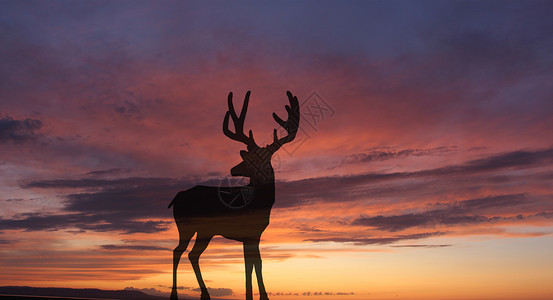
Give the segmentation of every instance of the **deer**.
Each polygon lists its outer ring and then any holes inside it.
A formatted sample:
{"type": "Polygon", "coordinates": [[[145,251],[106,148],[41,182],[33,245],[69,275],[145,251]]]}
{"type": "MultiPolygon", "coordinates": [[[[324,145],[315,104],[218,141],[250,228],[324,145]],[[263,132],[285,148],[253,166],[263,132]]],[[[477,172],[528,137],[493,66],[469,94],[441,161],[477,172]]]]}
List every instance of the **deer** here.
{"type": "Polygon", "coordinates": [[[178,192],[167,208],[172,208],[179,235],[179,243],[173,252],[173,282],[170,300],[177,300],[177,270],[180,259],[192,237],[196,234],[195,242],[188,255],[201,291],[200,300],[210,300],[210,295],[200,272],[199,259],[213,237],[217,235],[243,243],[246,281],[246,300],[253,300],[252,285],[252,274],[254,267],[257,280],[260,300],[269,300],[264,284],[262,273],[262,262],[259,245],[262,234],[269,224],[272,206],[275,202],[275,174],[271,162],[272,156],[285,144],[294,140],[298,131],[300,118],[300,108],[297,97],[287,90],[287,94],[290,105],[285,105],[288,116],[286,122],[275,113],[271,114],[275,121],[286,131],[286,135],[278,138],[277,128],[273,130],[273,143],[264,147],[257,146],[251,129],[247,136],[244,132],[244,123],[251,92],[249,90],[245,96],[240,114],[236,114],[232,101],[233,95],[231,91],[228,95],[228,109],[223,120],[223,133],[230,139],[243,143],[247,150],[240,150],[242,161],[230,170],[232,176],[240,176],[249,178],[249,184],[240,186],[218,187],[198,185],[187,190],[178,192]],[[229,119],[233,120],[234,132],[229,129],[229,119]]]}

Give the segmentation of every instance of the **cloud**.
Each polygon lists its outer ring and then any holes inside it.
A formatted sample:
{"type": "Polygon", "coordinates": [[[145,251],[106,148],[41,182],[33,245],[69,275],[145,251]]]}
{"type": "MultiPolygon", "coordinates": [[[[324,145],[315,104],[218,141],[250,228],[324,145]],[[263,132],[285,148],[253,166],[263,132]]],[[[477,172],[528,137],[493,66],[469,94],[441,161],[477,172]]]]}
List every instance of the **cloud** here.
{"type": "MultiPolygon", "coordinates": [[[[489,156],[490,157],[470,161],[462,165],[456,166],[446,167],[428,171],[429,174],[464,173],[484,172],[516,167],[519,168],[524,168],[542,165],[543,164],[551,164],[553,161],[553,148],[548,148],[548,149],[529,151],[522,150],[489,156]]],[[[427,172],[420,172],[421,174],[425,174],[427,172]]]]}
{"type": "Polygon", "coordinates": [[[125,216],[125,214],[87,214],[83,213],[63,214],[24,213],[16,215],[11,219],[6,219],[0,218],[0,226],[1,230],[49,231],[76,228],[83,230],[91,230],[101,232],[116,231],[128,234],[137,233],[153,233],[167,230],[169,225],[173,222],[165,221],[146,221],[132,220],[132,217],[125,216]]]}
{"type": "Polygon", "coordinates": [[[116,175],[124,173],[128,173],[132,171],[130,169],[120,168],[110,168],[112,169],[100,170],[87,172],[85,175],[96,176],[116,175]]]}
{"type": "Polygon", "coordinates": [[[534,216],[541,217],[549,219],[553,219],[553,212],[541,212],[537,214],[534,216]]]}
{"type": "Polygon", "coordinates": [[[324,232],[327,230],[322,230],[314,227],[298,226],[295,229],[300,232],[308,233],[313,232],[324,232]]]}
{"type": "Polygon", "coordinates": [[[151,251],[166,251],[171,250],[171,249],[163,247],[147,245],[118,245],[109,244],[105,245],[100,245],[101,249],[108,250],[126,250],[151,251]]]}
{"type": "Polygon", "coordinates": [[[486,216],[474,214],[483,209],[520,205],[526,201],[523,195],[511,195],[491,196],[483,198],[468,200],[446,205],[446,208],[427,211],[420,213],[411,213],[399,215],[367,217],[360,218],[353,221],[352,225],[366,226],[375,228],[379,230],[394,232],[403,230],[414,227],[432,228],[439,226],[473,225],[483,223],[489,223],[512,219],[512,217],[490,216],[486,216]]]}
{"type": "MultiPolygon", "coordinates": [[[[120,186],[127,187],[134,187],[140,185],[145,185],[149,186],[166,184],[174,181],[174,179],[164,178],[155,178],[133,177],[128,178],[112,179],[91,179],[87,178],[81,179],[58,179],[48,180],[32,181],[24,185],[27,187],[46,188],[91,188],[108,189],[120,186]]],[[[113,173],[110,169],[107,173],[113,173]]]]}
{"type": "MultiPolygon", "coordinates": [[[[127,291],[139,291],[145,294],[155,296],[165,297],[169,297],[171,293],[167,292],[163,292],[157,289],[153,288],[140,288],[130,287],[126,287],[122,290],[127,291]]],[[[178,295],[181,297],[186,297],[189,295],[178,295]]]]}
{"type": "MultiPolygon", "coordinates": [[[[301,295],[304,296],[340,296],[351,295],[355,295],[355,293],[353,292],[320,292],[322,291],[316,292],[318,291],[314,292],[307,291],[309,292],[302,292],[301,295]]],[[[274,293],[269,293],[269,295],[292,295],[292,293],[282,292],[272,292],[274,293]]],[[[294,293],[295,297],[299,293],[294,293]]]]}
{"type": "MultiPolygon", "coordinates": [[[[325,202],[346,202],[389,194],[407,198],[415,194],[419,190],[434,194],[439,193],[441,188],[447,187],[453,181],[458,180],[464,184],[471,183],[475,186],[481,185],[488,181],[493,180],[493,172],[502,171],[499,175],[506,176],[504,170],[521,170],[546,166],[553,164],[553,148],[532,151],[521,150],[490,155],[484,158],[469,161],[464,163],[435,168],[409,172],[371,173],[337,176],[320,177],[291,181],[283,181],[277,182],[278,191],[281,196],[274,206],[282,208],[325,202]],[[426,183],[425,180],[434,180],[443,183],[439,186],[426,183]],[[420,181],[412,181],[407,189],[402,181],[415,179],[420,181]]],[[[451,186],[452,192],[458,191],[459,187],[451,186]]]]}
{"type": "Polygon", "coordinates": [[[451,247],[452,245],[445,244],[429,245],[418,244],[415,244],[411,245],[393,245],[390,247],[405,248],[436,248],[451,247]]]}
{"type": "MultiPolygon", "coordinates": [[[[61,299],[90,297],[94,299],[120,299],[124,300],[127,299],[140,300],[162,299],[160,298],[146,295],[137,289],[132,288],[123,290],[105,290],[90,288],[83,289],[67,288],[41,287],[17,286],[4,286],[0,288],[0,293],[14,295],[26,295],[39,296],[29,298],[57,298],[61,299]]],[[[16,299],[21,297],[12,297],[16,299]]],[[[26,296],[21,296],[22,298],[26,296]]]]}
{"type": "Polygon", "coordinates": [[[178,192],[192,186],[190,181],[165,178],[151,178],[132,177],[116,179],[92,179],[88,178],[67,180],[68,179],[33,181],[22,185],[27,188],[58,189],[85,189],[85,192],[64,195],[65,205],[60,214],[27,213],[18,215],[11,219],[0,219],[3,229],[48,230],[58,230],[64,228],[76,228],[84,230],[107,231],[120,231],[128,234],[138,232],[151,233],[167,230],[172,221],[165,221],[172,218],[171,210],[166,209],[168,204],[178,192]]]}
{"type": "MultiPolygon", "coordinates": [[[[154,232],[166,230],[171,223],[171,211],[165,208],[178,191],[188,189],[199,182],[195,179],[181,179],[154,177],[129,177],[114,179],[89,178],[36,180],[21,184],[25,188],[58,189],[84,189],[84,191],[65,195],[65,205],[61,214],[20,214],[11,219],[0,219],[5,228],[31,230],[58,230],[64,228],[76,228],[84,230],[135,232],[154,232]]],[[[443,183],[439,187],[449,186],[452,193],[460,188],[447,180],[459,180],[465,184],[473,180],[475,184],[482,184],[483,179],[474,176],[484,174],[489,181],[491,172],[509,169],[525,169],[544,166],[553,162],[553,149],[530,151],[516,151],[497,154],[460,164],[412,172],[372,173],[277,182],[277,208],[295,207],[312,204],[339,203],[393,195],[406,203],[418,192],[422,195],[439,195],[444,192],[436,188],[435,179],[443,183]],[[404,179],[418,179],[406,186],[404,179]],[[427,179],[434,180],[426,184],[427,179]]],[[[532,194],[521,193],[481,197],[449,204],[436,203],[433,209],[424,212],[359,218],[353,222],[354,225],[367,226],[386,231],[398,231],[413,227],[451,226],[465,224],[491,223],[508,220],[513,217],[489,216],[489,208],[521,207],[525,202],[538,201],[532,194]]],[[[201,184],[216,186],[220,180],[210,179],[201,184]]],[[[307,231],[306,226],[300,226],[302,231],[307,231]]],[[[543,206],[544,211],[550,209],[543,206]]]]}
{"type": "Polygon", "coordinates": [[[393,159],[415,156],[438,155],[455,151],[457,147],[454,146],[450,147],[443,146],[439,147],[426,149],[412,149],[390,150],[374,150],[367,153],[360,153],[352,154],[344,158],[339,162],[342,164],[350,164],[365,163],[375,161],[381,161],[393,159]]]}
{"type": "Polygon", "coordinates": [[[340,237],[318,238],[311,239],[307,239],[304,241],[319,242],[326,242],[347,243],[351,243],[355,245],[382,245],[391,244],[399,241],[406,240],[426,239],[427,238],[447,234],[444,232],[429,232],[427,233],[422,233],[403,235],[399,235],[390,237],[372,238],[360,238],[340,237]]]}
{"type": "MultiPolygon", "coordinates": [[[[122,105],[115,108],[114,111],[119,114],[126,117],[130,117],[141,118],[141,112],[138,105],[132,101],[128,100],[124,100],[122,105]]],[[[130,96],[134,96],[132,92],[130,96]]]]}
{"type": "MultiPolygon", "coordinates": [[[[95,234],[90,232],[74,236],[61,231],[56,232],[38,231],[36,232],[27,232],[7,233],[18,237],[18,242],[11,245],[1,245],[2,250],[13,253],[13,257],[7,256],[3,258],[2,263],[5,270],[10,271],[0,273],[0,281],[5,282],[15,280],[30,283],[50,280],[54,277],[61,282],[69,282],[77,280],[102,280],[115,282],[129,280],[138,280],[166,273],[167,263],[167,256],[163,252],[145,251],[110,251],[91,246],[90,241],[94,239],[95,234]],[[60,242],[66,244],[62,247],[58,246],[60,242]],[[93,255],[82,255],[88,253],[93,255]]],[[[136,245],[145,244],[165,245],[165,242],[151,235],[148,237],[138,234],[144,238],[144,242],[136,242],[136,245]]],[[[120,235],[101,235],[110,240],[120,239],[120,235]]]]}
{"type": "Polygon", "coordinates": [[[152,233],[167,230],[172,222],[172,210],[167,209],[167,206],[179,191],[192,187],[195,183],[216,186],[221,181],[214,179],[200,182],[185,179],[131,177],[115,179],[93,179],[89,178],[75,179],[58,179],[35,181],[23,183],[22,187],[27,188],[56,189],[82,189],[86,191],[64,195],[65,203],[59,214],[27,213],[19,214],[10,219],[0,219],[1,230],[18,229],[30,231],[72,229],[91,230],[103,232],[116,231],[128,234],[137,233],[152,233]]]}
{"type": "Polygon", "coordinates": [[[15,143],[22,143],[34,140],[40,135],[36,132],[41,129],[43,125],[42,121],[36,119],[32,119],[28,118],[23,120],[17,120],[8,116],[0,119],[0,143],[6,143],[10,142],[15,143]]]}
{"type": "Polygon", "coordinates": [[[459,201],[454,203],[448,204],[450,206],[449,210],[464,211],[470,211],[486,209],[491,208],[496,208],[514,206],[520,205],[528,202],[525,194],[511,194],[509,195],[490,196],[481,198],[459,201]]]}
{"type": "MultiPolygon", "coordinates": [[[[229,296],[233,295],[233,290],[229,288],[209,288],[210,287],[207,288],[210,295],[216,297],[229,296]]],[[[200,288],[196,288],[192,291],[201,292],[201,290],[200,288]]]]}

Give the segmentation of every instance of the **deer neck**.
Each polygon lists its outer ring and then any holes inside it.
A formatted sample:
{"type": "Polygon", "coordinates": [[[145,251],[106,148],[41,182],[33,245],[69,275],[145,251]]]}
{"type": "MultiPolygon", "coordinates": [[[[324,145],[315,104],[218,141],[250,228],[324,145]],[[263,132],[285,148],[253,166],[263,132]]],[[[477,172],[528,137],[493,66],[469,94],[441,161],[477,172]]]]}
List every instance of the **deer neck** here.
{"type": "Polygon", "coordinates": [[[265,204],[262,206],[271,206],[275,201],[275,179],[273,175],[272,177],[268,178],[263,178],[262,180],[250,179],[250,182],[248,186],[252,187],[254,189],[256,202],[260,204],[265,204]]]}

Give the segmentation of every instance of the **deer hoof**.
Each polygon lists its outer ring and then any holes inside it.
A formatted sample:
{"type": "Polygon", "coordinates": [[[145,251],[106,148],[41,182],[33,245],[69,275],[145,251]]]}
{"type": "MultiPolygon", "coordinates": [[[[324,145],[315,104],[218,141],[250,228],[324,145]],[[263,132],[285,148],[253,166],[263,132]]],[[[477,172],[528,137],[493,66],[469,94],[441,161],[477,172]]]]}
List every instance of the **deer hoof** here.
{"type": "Polygon", "coordinates": [[[206,292],[202,292],[201,294],[201,298],[199,299],[204,300],[210,300],[210,295],[206,292]]]}
{"type": "Polygon", "coordinates": [[[170,296],[170,300],[178,300],[178,298],[177,293],[175,289],[173,289],[170,296]]]}
{"type": "Polygon", "coordinates": [[[268,294],[261,294],[260,296],[260,300],[269,300],[268,296],[266,295],[268,294]]]}

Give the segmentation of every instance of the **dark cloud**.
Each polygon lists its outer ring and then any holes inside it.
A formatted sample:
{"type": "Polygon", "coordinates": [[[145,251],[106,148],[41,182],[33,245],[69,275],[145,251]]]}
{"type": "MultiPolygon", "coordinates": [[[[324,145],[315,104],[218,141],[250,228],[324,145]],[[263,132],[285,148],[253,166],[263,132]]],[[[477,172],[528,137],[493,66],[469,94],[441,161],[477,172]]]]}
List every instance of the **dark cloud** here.
{"type": "Polygon", "coordinates": [[[42,121],[35,119],[31,119],[17,120],[8,116],[0,119],[0,143],[6,143],[10,142],[17,143],[22,143],[37,139],[36,138],[40,135],[36,132],[41,129],[43,125],[42,121]]]}
{"type": "Polygon", "coordinates": [[[412,213],[400,215],[367,217],[357,219],[351,223],[354,225],[373,227],[377,229],[392,232],[399,231],[414,227],[432,227],[439,226],[472,225],[486,222],[488,223],[511,219],[511,217],[487,216],[477,214],[483,209],[520,205],[525,202],[524,195],[513,195],[491,196],[483,198],[469,200],[448,204],[445,208],[432,210],[420,213],[412,213]]]}
{"type": "Polygon", "coordinates": [[[25,187],[48,188],[89,188],[112,189],[115,187],[134,187],[140,185],[145,185],[149,187],[153,185],[160,185],[169,184],[175,181],[174,179],[164,178],[155,178],[133,177],[128,178],[114,179],[91,179],[87,178],[83,179],[59,179],[49,180],[33,181],[25,184],[25,187]]]}
{"type": "MultiPolygon", "coordinates": [[[[216,297],[229,296],[233,295],[233,290],[229,288],[208,288],[208,291],[210,295],[216,297]]],[[[196,288],[192,291],[201,292],[200,288],[196,288]]]]}
{"type": "MultiPolygon", "coordinates": [[[[138,221],[146,218],[163,219],[171,219],[171,211],[165,208],[178,191],[188,189],[199,182],[194,179],[182,179],[130,177],[110,180],[90,178],[45,180],[28,182],[22,187],[55,189],[62,188],[78,188],[86,191],[67,195],[62,215],[21,214],[15,219],[4,219],[0,221],[4,228],[32,230],[46,230],[72,227],[85,230],[136,232],[154,232],[166,229],[168,222],[158,221],[138,221]]],[[[417,188],[425,191],[437,189],[435,183],[422,183],[418,186],[404,186],[402,182],[396,184],[394,180],[425,178],[436,180],[446,180],[450,178],[458,178],[463,181],[469,180],[472,176],[483,175],[489,176],[491,172],[509,169],[525,169],[550,164],[553,160],[553,149],[532,151],[518,151],[494,155],[462,164],[412,172],[374,173],[343,176],[314,178],[288,182],[277,182],[277,200],[275,207],[283,208],[315,203],[355,201],[388,193],[403,197],[403,201],[408,201],[417,188]]],[[[380,216],[356,219],[355,225],[369,226],[388,231],[397,231],[412,227],[430,227],[440,225],[450,226],[462,224],[472,224],[501,221],[501,217],[490,216],[487,210],[520,205],[530,196],[522,194],[514,194],[478,198],[459,202],[452,204],[437,204],[427,212],[388,216],[380,216]]],[[[218,186],[219,180],[214,179],[201,183],[207,185],[218,186]]]]}
{"type": "Polygon", "coordinates": [[[438,155],[450,152],[455,151],[457,147],[449,147],[444,146],[440,147],[433,148],[427,149],[412,149],[390,150],[377,150],[371,151],[367,153],[359,153],[350,155],[341,160],[339,164],[350,164],[363,163],[375,161],[381,161],[393,159],[402,158],[414,156],[438,155]]]}
{"type": "MultiPolygon", "coordinates": [[[[473,160],[463,165],[447,167],[428,171],[428,173],[437,175],[451,173],[467,173],[493,171],[508,168],[524,168],[543,165],[544,164],[551,164],[553,161],[553,148],[533,151],[525,151],[523,150],[494,155],[481,159],[473,160]]],[[[426,171],[419,172],[424,175],[426,171]]]]}
{"type": "Polygon", "coordinates": [[[306,233],[315,232],[324,232],[327,230],[323,230],[313,227],[307,227],[303,226],[305,227],[296,227],[296,230],[300,232],[306,233]]]}
{"type": "Polygon", "coordinates": [[[134,220],[124,214],[87,214],[83,213],[63,214],[24,213],[15,216],[11,219],[4,219],[0,218],[0,230],[46,231],[76,228],[83,230],[90,230],[102,232],[115,231],[129,234],[134,233],[153,233],[167,230],[171,222],[165,221],[140,221],[134,220]]]}
{"type": "Polygon", "coordinates": [[[115,175],[123,173],[127,173],[131,171],[130,169],[120,168],[111,168],[113,169],[102,170],[92,171],[85,174],[86,175],[96,176],[115,175]]]}
{"type": "Polygon", "coordinates": [[[465,183],[472,182],[476,187],[486,181],[494,180],[494,172],[502,171],[499,175],[504,176],[503,170],[520,170],[551,165],[553,161],[553,148],[543,149],[544,150],[526,151],[522,150],[492,155],[481,159],[473,160],[461,164],[411,172],[371,173],[341,176],[322,177],[286,182],[282,181],[277,183],[278,190],[280,194],[279,199],[275,204],[276,207],[289,207],[324,202],[345,202],[392,194],[407,197],[414,194],[418,190],[433,190],[436,194],[438,185],[425,183],[424,180],[435,180],[443,182],[458,180],[465,183]],[[393,184],[394,182],[407,179],[421,179],[420,183],[412,183],[407,188],[404,183],[393,184]],[[391,186],[386,187],[385,182],[391,186]]]}
{"type": "Polygon", "coordinates": [[[444,225],[448,226],[457,225],[468,225],[486,222],[490,222],[494,220],[500,220],[500,218],[490,218],[483,216],[473,215],[469,216],[465,215],[448,215],[440,211],[418,214],[410,214],[391,216],[379,216],[367,218],[361,218],[354,221],[352,225],[357,225],[373,227],[382,230],[394,232],[413,227],[433,227],[439,225],[444,225]]]}
{"type": "Polygon", "coordinates": [[[24,298],[39,298],[69,299],[76,298],[81,299],[85,297],[95,299],[106,299],[137,300],[149,300],[164,299],[157,297],[146,295],[137,289],[113,290],[105,290],[90,288],[85,289],[65,288],[41,287],[17,286],[4,286],[0,288],[0,294],[19,295],[23,295],[19,297],[15,296],[9,298],[19,299],[24,298]]]}
{"type": "MultiPolygon", "coordinates": [[[[0,219],[0,230],[17,229],[30,231],[45,230],[56,230],[76,228],[82,230],[91,230],[103,232],[110,231],[115,231],[129,234],[138,232],[151,233],[167,230],[172,221],[163,221],[172,218],[172,211],[166,208],[178,191],[193,187],[192,181],[166,178],[149,178],[131,177],[111,180],[103,179],[79,179],[69,180],[65,179],[55,180],[34,181],[24,184],[23,187],[52,189],[67,188],[85,189],[85,192],[64,195],[65,205],[60,214],[25,213],[17,215],[10,219],[0,219]],[[143,219],[159,219],[145,221],[143,219]]],[[[211,185],[217,185],[217,179],[199,183],[211,185]]]]}
{"type": "MultiPolygon", "coordinates": [[[[126,287],[122,290],[129,291],[139,291],[148,295],[158,296],[167,298],[171,295],[170,294],[169,292],[163,292],[157,289],[153,288],[138,288],[130,287],[126,287]]],[[[179,297],[190,297],[187,295],[183,295],[179,294],[179,297]]]]}
{"type": "Polygon", "coordinates": [[[5,199],[5,201],[12,202],[20,202],[25,200],[21,198],[11,198],[9,199],[5,199]]]}
{"type": "Polygon", "coordinates": [[[133,116],[138,117],[140,114],[140,110],[137,104],[130,100],[124,100],[122,105],[115,108],[115,112],[119,114],[127,117],[131,117],[133,116]]]}
{"type": "Polygon", "coordinates": [[[150,218],[171,218],[171,211],[167,209],[167,205],[171,201],[178,191],[187,189],[192,186],[190,183],[177,180],[167,179],[155,179],[136,178],[132,179],[114,180],[114,184],[103,187],[99,187],[99,191],[71,194],[66,196],[66,205],[64,210],[72,212],[95,214],[110,215],[115,218],[133,219],[150,218]]]}
{"type": "Polygon", "coordinates": [[[390,247],[405,248],[437,248],[450,247],[453,245],[444,244],[432,245],[414,244],[412,245],[393,245],[390,247]]]}
{"type": "Polygon", "coordinates": [[[549,219],[553,219],[553,212],[541,212],[535,215],[535,216],[549,219]]]}
{"type": "Polygon", "coordinates": [[[30,182],[26,187],[43,188],[86,188],[85,192],[69,194],[65,196],[65,206],[63,210],[69,213],[84,214],[90,216],[96,216],[114,224],[124,221],[130,221],[130,223],[125,223],[121,225],[130,224],[138,225],[146,223],[132,221],[137,219],[152,218],[166,219],[172,217],[171,212],[166,207],[179,190],[184,190],[193,186],[190,181],[165,178],[148,178],[132,177],[111,180],[101,179],[51,180],[30,182]]]}
{"type": "Polygon", "coordinates": [[[348,243],[352,243],[355,245],[380,245],[391,244],[400,241],[405,240],[409,240],[424,239],[436,236],[444,235],[446,232],[427,232],[429,233],[424,233],[404,235],[399,235],[390,237],[372,238],[361,238],[339,237],[320,238],[312,239],[307,239],[304,241],[319,242],[325,242],[348,243]]]}
{"type": "Polygon", "coordinates": [[[125,250],[150,251],[167,251],[172,249],[157,246],[145,245],[118,245],[108,244],[106,245],[100,245],[101,249],[108,250],[125,250]]]}
{"type": "MultiPolygon", "coordinates": [[[[353,292],[313,292],[307,291],[309,292],[302,292],[301,295],[304,296],[338,296],[351,295],[355,295],[355,293],[353,292]]],[[[283,296],[288,295],[292,295],[292,293],[282,292],[275,292],[273,293],[269,293],[269,295],[281,295],[283,296]]],[[[299,295],[299,293],[294,293],[295,297],[299,295]]]]}
{"type": "Polygon", "coordinates": [[[497,209],[497,208],[513,206],[520,205],[528,202],[525,194],[513,194],[509,195],[491,196],[480,198],[461,201],[446,205],[452,207],[449,209],[454,209],[466,211],[484,210],[485,209],[492,208],[497,209]]]}

